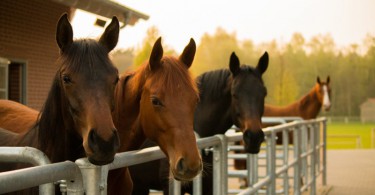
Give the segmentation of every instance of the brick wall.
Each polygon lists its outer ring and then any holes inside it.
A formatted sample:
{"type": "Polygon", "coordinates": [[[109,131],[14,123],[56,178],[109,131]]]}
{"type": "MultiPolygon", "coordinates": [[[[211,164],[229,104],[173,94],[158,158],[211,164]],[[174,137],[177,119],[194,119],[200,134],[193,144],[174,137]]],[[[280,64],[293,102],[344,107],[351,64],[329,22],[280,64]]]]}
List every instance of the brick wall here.
{"type": "Polygon", "coordinates": [[[11,60],[26,61],[27,71],[26,73],[27,77],[26,96],[27,105],[35,109],[40,110],[46,98],[55,73],[57,69],[55,62],[59,54],[59,50],[55,40],[56,24],[60,16],[65,12],[70,13],[70,8],[47,0],[0,0],[0,57],[4,57],[11,60]]]}

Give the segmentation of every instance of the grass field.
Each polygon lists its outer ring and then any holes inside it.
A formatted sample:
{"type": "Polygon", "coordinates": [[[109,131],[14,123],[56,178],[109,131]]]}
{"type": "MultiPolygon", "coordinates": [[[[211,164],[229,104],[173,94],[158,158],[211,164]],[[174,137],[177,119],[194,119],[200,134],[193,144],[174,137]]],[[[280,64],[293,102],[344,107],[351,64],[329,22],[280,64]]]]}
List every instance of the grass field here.
{"type": "MultiPolygon", "coordinates": [[[[363,149],[369,149],[375,147],[375,135],[371,135],[372,129],[375,129],[375,123],[367,123],[363,124],[359,122],[344,123],[340,123],[334,122],[336,123],[327,123],[327,149],[354,149],[358,148],[363,149]]],[[[375,132],[372,133],[375,134],[375,132]]]]}

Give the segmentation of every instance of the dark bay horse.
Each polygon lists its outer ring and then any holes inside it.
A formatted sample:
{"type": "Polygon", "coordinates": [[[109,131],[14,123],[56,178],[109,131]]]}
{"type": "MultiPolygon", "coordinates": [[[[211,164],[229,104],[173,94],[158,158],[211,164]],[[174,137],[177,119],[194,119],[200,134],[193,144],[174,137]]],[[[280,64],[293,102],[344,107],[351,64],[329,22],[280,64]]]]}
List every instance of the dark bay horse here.
{"type": "MultiPolygon", "coordinates": [[[[266,52],[259,60],[258,65],[254,68],[247,65],[240,66],[239,58],[233,52],[230,58],[229,69],[225,69],[208,72],[201,75],[196,79],[200,93],[200,100],[194,114],[194,129],[200,137],[205,137],[212,136],[216,134],[224,134],[232,125],[236,125],[244,134],[243,138],[246,144],[245,150],[250,153],[258,153],[260,149],[260,145],[264,140],[264,134],[261,127],[261,119],[263,112],[264,100],[267,93],[262,78],[262,74],[267,70],[268,64],[268,53],[266,52]]],[[[148,194],[150,188],[163,190],[164,194],[168,194],[168,182],[165,177],[168,173],[165,173],[167,164],[163,161],[155,161],[130,167],[132,177],[134,181],[135,190],[133,194],[148,194]]],[[[205,168],[203,175],[203,194],[213,194],[212,171],[205,168]]],[[[205,164],[212,164],[212,153],[205,154],[203,151],[202,159],[205,164]]],[[[192,193],[191,185],[185,185],[182,191],[192,193]]],[[[148,147],[153,145],[147,142],[148,147]]]]}
{"type": "MultiPolygon", "coordinates": [[[[193,123],[194,111],[199,98],[198,90],[196,85],[188,70],[192,63],[195,55],[196,47],[193,38],[185,48],[182,54],[177,58],[170,56],[163,56],[163,48],[161,44],[161,37],[154,44],[148,63],[147,61],[134,72],[126,73],[122,75],[115,91],[115,108],[113,113],[113,117],[115,125],[118,129],[121,142],[120,152],[138,149],[147,138],[151,139],[159,145],[161,149],[166,155],[170,165],[170,171],[175,179],[183,181],[189,181],[202,171],[202,164],[193,129],[193,123]]],[[[132,190],[132,182],[127,168],[123,168],[110,171],[108,181],[108,194],[131,194],[132,190]]]]}
{"type": "MultiPolygon", "coordinates": [[[[90,39],[73,40],[73,31],[67,15],[65,13],[58,22],[56,36],[57,43],[60,49],[60,56],[57,62],[59,68],[56,73],[46,101],[40,113],[14,102],[2,100],[0,105],[0,128],[7,128],[12,131],[0,130],[0,146],[29,146],[37,148],[44,152],[52,162],[59,162],[68,160],[73,161],[79,158],[87,156],[90,162],[97,165],[103,165],[112,162],[119,147],[119,137],[111,116],[114,102],[114,90],[118,80],[118,72],[109,59],[108,54],[117,44],[119,31],[119,22],[115,16],[112,21],[98,41],[90,39]],[[14,110],[24,114],[12,113],[12,105],[14,110]],[[12,125],[25,125],[24,127],[12,125]],[[21,120],[17,123],[17,117],[21,120]],[[28,117],[20,118],[27,115],[28,117]]],[[[0,166],[3,172],[5,166],[0,166]]]]}

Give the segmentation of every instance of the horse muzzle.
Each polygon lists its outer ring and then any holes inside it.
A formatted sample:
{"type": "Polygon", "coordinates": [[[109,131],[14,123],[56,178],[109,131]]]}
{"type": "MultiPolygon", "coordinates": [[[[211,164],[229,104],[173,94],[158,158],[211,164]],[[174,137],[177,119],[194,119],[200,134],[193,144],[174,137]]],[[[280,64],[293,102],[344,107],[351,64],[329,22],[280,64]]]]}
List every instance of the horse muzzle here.
{"type": "Polygon", "coordinates": [[[174,169],[172,169],[172,172],[175,179],[179,181],[189,181],[193,180],[195,176],[196,176],[201,172],[203,168],[203,164],[201,158],[198,163],[195,163],[191,165],[188,165],[187,161],[183,158],[182,158],[178,160],[174,169]]]}
{"type": "Polygon", "coordinates": [[[88,145],[91,150],[91,152],[89,156],[88,154],[88,159],[92,164],[99,165],[103,165],[111,163],[114,159],[114,156],[118,150],[120,145],[119,137],[116,129],[113,130],[113,134],[110,138],[109,140],[105,140],[98,135],[95,130],[96,129],[92,129],[89,133],[88,138],[88,145]]]}
{"type": "Polygon", "coordinates": [[[262,143],[265,139],[264,136],[265,136],[263,131],[260,129],[261,130],[253,131],[249,130],[245,130],[243,134],[244,145],[245,149],[244,147],[246,153],[254,154],[258,154],[260,152],[260,148],[262,143]]]}

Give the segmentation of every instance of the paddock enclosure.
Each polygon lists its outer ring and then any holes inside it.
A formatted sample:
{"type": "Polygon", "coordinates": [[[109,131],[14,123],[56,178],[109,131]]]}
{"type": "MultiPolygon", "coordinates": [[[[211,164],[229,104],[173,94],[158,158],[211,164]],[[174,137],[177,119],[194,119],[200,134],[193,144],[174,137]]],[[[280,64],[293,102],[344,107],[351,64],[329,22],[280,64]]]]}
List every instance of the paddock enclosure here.
{"type": "MultiPolygon", "coordinates": [[[[267,140],[263,143],[259,154],[235,154],[233,150],[241,150],[244,146],[237,146],[233,143],[242,140],[242,133],[238,133],[232,130],[223,135],[219,135],[198,139],[197,144],[200,149],[205,149],[205,152],[213,152],[212,170],[214,177],[214,194],[303,194],[308,193],[313,195],[317,193],[317,182],[327,186],[326,153],[326,118],[321,118],[310,120],[296,120],[286,123],[291,118],[263,118],[264,121],[279,121],[280,125],[263,129],[267,140]],[[247,178],[250,187],[241,190],[227,181],[239,178],[247,178]],[[233,170],[233,159],[246,159],[248,170],[233,170]],[[276,132],[281,132],[285,134],[282,145],[276,145],[276,132]],[[288,135],[289,131],[293,133],[294,145],[289,144],[288,135]]],[[[55,184],[59,184],[63,194],[107,194],[107,176],[109,170],[116,169],[166,157],[158,147],[153,147],[140,150],[125,152],[116,154],[113,163],[103,166],[97,166],[88,162],[87,158],[78,159],[75,163],[68,161],[51,164],[49,160],[42,152],[30,147],[0,147],[0,161],[7,162],[23,162],[31,164],[35,167],[0,173],[0,194],[14,191],[39,185],[39,194],[54,194],[55,184]]],[[[193,194],[201,194],[201,174],[193,180],[193,194]]],[[[180,182],[174,180],[170,186],[170,194],[180,194],[180,182]]]]}

